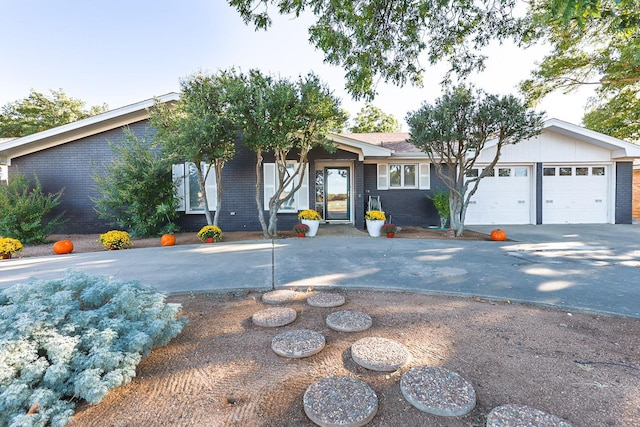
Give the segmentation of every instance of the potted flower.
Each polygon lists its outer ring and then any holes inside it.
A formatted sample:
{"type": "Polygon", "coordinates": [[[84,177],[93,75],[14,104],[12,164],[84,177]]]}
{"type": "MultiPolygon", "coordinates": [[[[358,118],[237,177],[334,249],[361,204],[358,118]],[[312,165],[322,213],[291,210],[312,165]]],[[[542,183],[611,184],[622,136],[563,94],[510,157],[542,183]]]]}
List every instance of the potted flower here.
{"type": "Polygon", "coordinates": [[[115,250],[124,249],[128,248],[131,244],[130,238],[129,234],[125,231],[116,230],[112,230],[100,235],[99,242],[106,248],[110,250],[115,250]]]}
{"type": "Polygon", "coordinates": [[[297,236],[302,238],[305,237],[306,233],[309,232],[310,228],[308,225],[301,223],[297,223],[299,224],[294,225],[293,229],[297,234],[297,236]]]}
{"type": "Polygon", "coordinates": [[[365,217],[367,228],[367,230],[372,237],[376,237],[380,236],[382,227],[386,218],[384,212],[377,210],[371,210],[366,212],[365,217]]]}
{"type": "Polygon", "coordinates": [[[222,230],[218,226],[212,225],[207,225],[202,227],[198,233],[198,237],[202,242],[211,243],[217,241],[221,241],[222,237],[222,230]]]}
{"type": "Polygon", "coordinates": [[[319,223],[322,218],[318,212],[312,209],[307,209],[299,212],[298,217],[302,224],[309,226],[309,231],[305,235],[309,237],[313,237],[316,235],[319,225],[319,223]]]}
{"type": "Polygon", "coordinates": [[[23,246],[21,242],[17,239],[11,238],[5,237],[7,238],[0,238],[0,254],[2,259],[10,259],[14,253],[19,252],[23,250],[23,246]]]}
{"type": "Polygon", "coordinates": [[[381,233],[386,234],[388,238],[393,238],[398,229],[398,228],[395,224],[389,223],[387,223],[383,225],[381,229],[381,233]]]}

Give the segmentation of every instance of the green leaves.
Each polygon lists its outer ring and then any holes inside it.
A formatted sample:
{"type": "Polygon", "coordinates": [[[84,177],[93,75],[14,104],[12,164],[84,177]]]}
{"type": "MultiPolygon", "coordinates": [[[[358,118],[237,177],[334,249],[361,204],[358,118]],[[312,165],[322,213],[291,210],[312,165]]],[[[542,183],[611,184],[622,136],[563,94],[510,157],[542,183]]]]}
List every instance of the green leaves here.
{"type": "Polygon", "coordinates": [[[357,115],[354,121],[354,125],[350,129],[351,132],[356,133],[383,132],[400,132],[400,125],[393,115],[389,115],[385,113],[380,109],[371,104],[366,104],[357,115]]]}
{"type": "Polygon", "coordinates": [[[32,89],[28,97],[3,106],[0,115],[0,137],[21,137],[49,129],[101,113],[107,110],[106,104],[91,107],[88,111],[84,109],[85,102],[74,98],[70,98],[62,91],[51,91],[50,97],[32,89]]]}

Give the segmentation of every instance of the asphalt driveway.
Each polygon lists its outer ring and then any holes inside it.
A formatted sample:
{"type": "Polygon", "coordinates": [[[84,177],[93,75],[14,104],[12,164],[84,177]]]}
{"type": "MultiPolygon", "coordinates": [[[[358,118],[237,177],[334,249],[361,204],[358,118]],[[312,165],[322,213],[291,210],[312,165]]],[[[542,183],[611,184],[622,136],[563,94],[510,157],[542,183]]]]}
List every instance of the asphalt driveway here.
{"type": "MultiPolygon", "coordinates": [[[[595,311],[640,318],[640,225],[547,225],[543,226],[509,226],[504,228],[511,241],[503,242],[375,238],[365,237],[324,237],[179,246],[17,259],[0,261],[0,288],[26,281],[30,277],[45,279],[62,278],[66,270],[71,268],[92,274],[109,275],[121,280],[138,280],[166,293],[193,292],[216,290],[251,289],[261,290],[291,286],[320,288],[331,287],[430,292],[443,294],[470,295],[502,300],[521,301],[560,306],[567,310],[595,311]]],[[[473,226],[474,230],[487,232],[494,228],[473,226]]]]}

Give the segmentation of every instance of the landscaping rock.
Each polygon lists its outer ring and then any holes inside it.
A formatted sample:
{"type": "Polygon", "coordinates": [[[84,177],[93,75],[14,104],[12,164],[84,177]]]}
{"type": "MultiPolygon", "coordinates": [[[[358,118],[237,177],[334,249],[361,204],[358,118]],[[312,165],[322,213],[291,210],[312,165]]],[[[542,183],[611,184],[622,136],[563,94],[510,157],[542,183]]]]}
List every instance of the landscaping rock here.
{"type": "Polygon", "coordinates": [[[276,336],[272,340],[272,348],[275,353],[281,356],[292,358],[302,358],[311,356],[321,351],[325,346],[325,337],[321,334],[317,332],[305,329],[288,330],[276,336]]]}
{"type": "Polygon", "coordinates": [[[363,426],[373,419],[378,409],[378,400],[374,391],[365,382],[349,377],[343,376],[341,377],[329,377],[318,380],[309,386],[304,394],[303,402],[306,415],[315,423],[324,427],[352,427],[363,426]]]}
{"type": "Polygon", "coordinates": [[[370,316],[364,313],[358,311],[342,310],[329,314],[326,318],[326,323],[328,327],[334,330],[342,332],[357,332],[366,330],[370,328],[372,324],[372,320],[370,316]]]}
{"type": "Polygon", "coordinates": [[[356,341],[351,347],[351,354],[353,359],[358,365],[371,370],[389,372],[394,371],[408,363],[410,354],[406,347],[400,343],[389,339],[377,337],[368,337],[356,341]]]}
{"type": "Polygon", "coordinates": [[[283,290],[276,290],[265,293],[262,297],[262,302],[269,304],[281,304],[291,302],[305,298],[306,293],[302,292],[298,292],[293,290],[281,289],[283,290]]]}
{"type": "Polygon", "coordinates": [[[417,367],[409,369],[402,377],[400,385],[402,393],[409,403],[421,411],[441,416],[458,416],[466,414],[473,410],[476,404],[476,393],[472,386],[458,374],[440,367],[417,367]]]}
{"type": "Polygon", "coordinates": [[[255,313],[252,317],[253,323],[259,326],[268,327],[280,327],[291,323],[297,318],[297,313],[295,309],[283,307],[274,307],[261,310],[255,313]]]}
{"type": "Polygon", "coordinates": [[[345,297],[339,294],[322,292],[311,296],[307,298],[307,303],[312,306],[316,307],[320,307],[327,308],[340,306],[345,303],[345,297]]]}
{"type": "Polygon", "coordinates": [[[507,404],[493,409],[487,416],[486,427],[571,427],[571,425],[558,417],[530,407],[522,405],[507,404]]]}

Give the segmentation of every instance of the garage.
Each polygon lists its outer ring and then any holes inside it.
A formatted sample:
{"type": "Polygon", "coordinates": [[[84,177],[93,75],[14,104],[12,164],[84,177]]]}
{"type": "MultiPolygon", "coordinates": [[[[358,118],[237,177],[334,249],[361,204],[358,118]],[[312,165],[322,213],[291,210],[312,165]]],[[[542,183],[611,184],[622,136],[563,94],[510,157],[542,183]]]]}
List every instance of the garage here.
{"type": "MultiPolygon", "coordinates": [[[[489,176],[484,177],[480,182],[477,191],[471,199],[466,212],[465,224],[469,225],[492,224],[533,224],[532,217],[532,167],[525,165],[499,165],[493,169],[489,176]]],[[[481,167],[469,170],[468,177],[477,177],[483,169],[481,167]]]]}
{"type": "Polygon", "coordinates": [[[608,196],[610,184],[610,169],[608,165],[599,164],[591,165],[543,165],[542,208],[542,220],[543,224],[586,223],[610,223],[609,214],[611,200],[608,196]]]}

